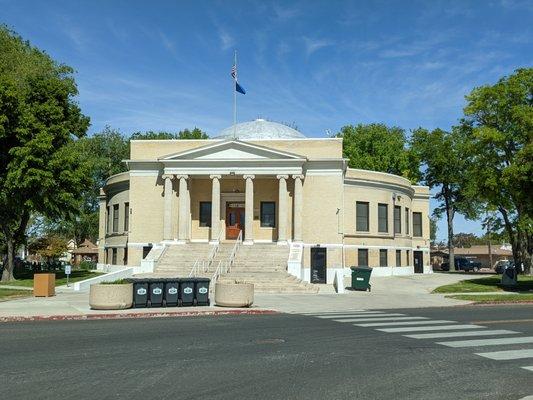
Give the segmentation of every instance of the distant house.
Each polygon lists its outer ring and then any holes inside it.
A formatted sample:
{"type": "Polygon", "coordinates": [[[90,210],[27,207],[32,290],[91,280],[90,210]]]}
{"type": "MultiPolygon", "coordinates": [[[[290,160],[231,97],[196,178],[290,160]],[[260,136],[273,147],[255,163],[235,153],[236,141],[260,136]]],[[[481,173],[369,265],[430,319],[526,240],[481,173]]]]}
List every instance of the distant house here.
{"type": "Polygon", "coordinates": [[[86,238],[83,243],[76,249],[72,250],[72,254],[73,258],[72,261],[74,265],[79,265],[83,261],[97,261],[98,255],[98,247],[93,243],[86,238]]]}
{"type": "MultiPolygon", "coordinates": [[[[498,245],[494,244],[491,246],[492,264],[490,266],[490,259],[488,245],[474,245],[470,247],[459,247],[454,249],[454,255],[456,256],[468,258],[482,263],[484,268],[494,268],[495,264],[500,260],[512,260],[513,258],[511,247],[507,245],[498,245]]],[[[440,266],[440,264],[448,259],[448,248],[435,248],[431,250],[431,262],[433,267],[440,266]]]]}

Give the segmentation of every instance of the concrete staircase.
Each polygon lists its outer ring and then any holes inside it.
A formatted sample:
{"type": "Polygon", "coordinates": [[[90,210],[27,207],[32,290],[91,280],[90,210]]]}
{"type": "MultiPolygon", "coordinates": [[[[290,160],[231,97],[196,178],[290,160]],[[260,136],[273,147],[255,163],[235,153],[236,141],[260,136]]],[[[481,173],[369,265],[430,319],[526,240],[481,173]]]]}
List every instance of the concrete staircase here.
{"type": "MultiPolygon", "coordinates": [[[[253,283],[255,293],[318,293],[318,287],[302,281],[286,272],[289,251],[290,247],[270,244],[255,244],[250,246],[240,245],[233,264],[229,272],[220,276],[218,281],[235,281],[253,283]]],[[[189,243],[182,245],[172,245],[167,248],[161,257],[153,274],[159,276],[187,277],[197,259],[203,261],[208,259],[212,246],[206,243],[189,243]]],[[[219,245],[218,251],[208,271],[196,273],[196,277],[206,277],[211,278],[220,261],[226,262],[229,258],[235,242],[224,242],[219,245]]]]}
{"type": "Polygon", "coordinates": [[[302,281],[291,275],[286,272],[289,250],[289,246],[279,246],[276,244],[256,244],[249,246],[241,245],[229,273],[220,276],[219,281],[234,281],[245,282],[254,284],[254,289],[256,293],[317,293],[319,289],[312,285],[302,281]]]}

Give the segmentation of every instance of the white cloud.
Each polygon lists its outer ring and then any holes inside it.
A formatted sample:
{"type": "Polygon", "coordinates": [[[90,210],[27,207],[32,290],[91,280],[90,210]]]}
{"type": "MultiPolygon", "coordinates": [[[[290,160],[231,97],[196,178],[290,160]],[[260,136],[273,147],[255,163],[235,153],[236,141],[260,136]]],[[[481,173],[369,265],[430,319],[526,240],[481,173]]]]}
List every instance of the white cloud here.
{"type": "Polygon", "coordinates": [[[235,41],[234,39],[228,32],[221,28],[219,28],[219,37],[221,44],[221,49],[225,51],[235,46],[235,41]]]}
{"type": "Polygon", "coordinates": [[[305,48],[307,56],[311,55],[317,51],[325,47],[327,47],[333,45],[333,42],[327,39],[311,39],[313,38],[304,37],[303,40],[304,40],[305,48]]]}

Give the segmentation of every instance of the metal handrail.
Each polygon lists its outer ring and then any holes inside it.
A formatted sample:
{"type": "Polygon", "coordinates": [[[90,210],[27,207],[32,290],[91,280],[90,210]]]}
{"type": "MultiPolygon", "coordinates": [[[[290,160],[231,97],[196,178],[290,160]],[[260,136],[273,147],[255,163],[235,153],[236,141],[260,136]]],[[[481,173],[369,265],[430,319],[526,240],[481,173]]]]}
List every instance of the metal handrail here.
{"type": "Polygon", "coordinates": [[[211,279],[212,285],[216,282],[220,275],[230,272],[231,267],[235,259],[237,251],[238,251],[239,247],[242,243],[242,230],[240,230],[235,244],[233,247],[228,260],[220,260],[211,279]]]}
{"type": "Polygon", "coordinates": [[[228,262],[228,272],[229,272],[234,261],[236,256],[237,250],[238,252],[239,247],[242,242],[242,230],[240,230],[235,244],[230,255],[228,262]]]}

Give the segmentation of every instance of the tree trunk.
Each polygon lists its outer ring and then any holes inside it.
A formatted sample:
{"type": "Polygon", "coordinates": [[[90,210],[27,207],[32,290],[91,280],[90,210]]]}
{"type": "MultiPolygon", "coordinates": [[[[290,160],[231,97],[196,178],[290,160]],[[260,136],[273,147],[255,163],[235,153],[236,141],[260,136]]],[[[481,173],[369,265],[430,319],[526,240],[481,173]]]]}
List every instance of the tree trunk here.
{"type": "Polygon", "coordinates": [[[449,270],[454,271],[456,270],[455,265],[454,258],[453,227],[454,209],[450,205],[447,197],[445,201],[446,208],[447,222],[448,238],[449,270]]]}
{"type": "Polygon", "coordinates": [[[7,248],[7,263],[4,267],[1,280],[2,282],[6,282],[14,280],[14,270],[15,248],[15,244],[13,238],[6,238],[7,248]]]}

